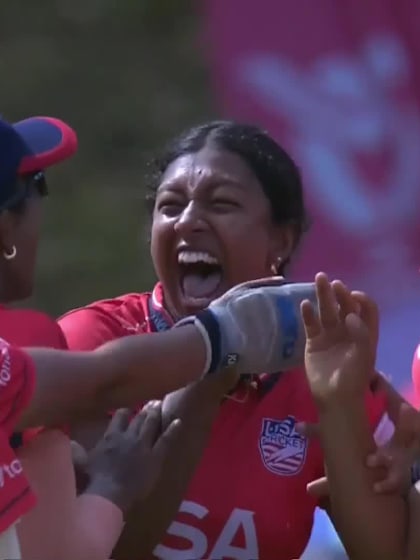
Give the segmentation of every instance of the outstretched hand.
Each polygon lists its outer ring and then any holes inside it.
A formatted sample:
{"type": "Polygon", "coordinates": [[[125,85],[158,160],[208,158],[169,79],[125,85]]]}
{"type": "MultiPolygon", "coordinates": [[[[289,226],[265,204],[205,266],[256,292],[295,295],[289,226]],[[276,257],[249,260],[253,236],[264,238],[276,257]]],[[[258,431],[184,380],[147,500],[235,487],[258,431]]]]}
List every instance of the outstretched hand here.
{"type": "Polygon", "coordinates": [[[315,278],[318,306],[318,314],[309,301],[301,302],[301,312],[306,334],[305,363],[307,377],[313,396],[319,405],[337,397],[347,399],[354,395],[361,395],[365,393],[374,372],[374,367],[378,325],[378,312],[376,304],[364,294],[357,292],[349,292],[341,282],[330,283],[326,275],[320,272],[315,278]]]}

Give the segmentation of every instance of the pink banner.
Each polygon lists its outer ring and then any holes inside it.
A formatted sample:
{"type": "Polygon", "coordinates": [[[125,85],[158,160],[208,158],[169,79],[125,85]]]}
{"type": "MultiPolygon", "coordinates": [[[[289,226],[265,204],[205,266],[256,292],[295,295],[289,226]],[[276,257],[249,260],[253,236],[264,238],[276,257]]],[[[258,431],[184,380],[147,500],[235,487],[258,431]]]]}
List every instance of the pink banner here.
{"type": "Polygon", "coordinates": [[[409,374],[412,352],[420,336],[420,142],[420,2],[416,0],[260,0],[207,0],[204,4],[208,49],[216,94],[225,115],[258,124],[269,130],[292,154],[302,169],[309,206],[314,223],[293,270],[294,277],[309,278],[318,270],[323,270],[375,295],[384,310],[384,329],[390,335],[381,355],[387,365],[409,374]],[[403,359],[401,344],[406,347],[403,359]]]}

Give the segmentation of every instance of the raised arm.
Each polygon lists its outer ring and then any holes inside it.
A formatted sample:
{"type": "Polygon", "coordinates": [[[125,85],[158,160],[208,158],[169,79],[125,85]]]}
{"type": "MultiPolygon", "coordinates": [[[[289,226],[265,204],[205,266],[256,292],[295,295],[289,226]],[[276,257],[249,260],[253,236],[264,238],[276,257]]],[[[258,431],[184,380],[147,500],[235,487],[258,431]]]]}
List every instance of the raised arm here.
{"type": "Polygon", "coordinates": [[[383,560],[398,560],[404,557],[406,518],[406,508],[403,498],[398,495],[379,495],[373,490],[376,473],[366,467],[366,458],[375,448],[365,407],[365,397],[374,364],[370,332],[374,331],[377,321],[377,307],[361,294],[352,296],[341,283],[330,284],[325,275],[317,275],[317,289],[319,312],[319,319],[308,302],[302,305],[302,312],[307,334],[306,356],[305,361],[308,380],[319,410],[320,434],[328,475],[331,510],[333,520],[351,560],[366,560],[376,558],[383,560]]]}

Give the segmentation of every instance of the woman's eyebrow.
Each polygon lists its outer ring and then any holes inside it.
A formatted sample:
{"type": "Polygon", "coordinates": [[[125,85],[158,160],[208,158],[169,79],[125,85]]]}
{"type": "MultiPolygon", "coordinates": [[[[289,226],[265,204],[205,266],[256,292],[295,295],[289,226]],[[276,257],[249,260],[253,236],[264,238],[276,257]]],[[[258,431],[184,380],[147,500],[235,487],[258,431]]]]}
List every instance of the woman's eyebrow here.
{"type": "MultiPolygon", "coordinates": [[[[232,187],[238,189],[243,189],[242,183],[232,177],[233,176],[222,174],[216,174],[218,175],[204,176],[198,180],[198,186],[200,186],[200,190],[214,190],[221,187],[226,186],[232,187]]],[[[185,178],[173,178],[165,181],[160,184],[156,192],[158,194],[168,191],[174,193],[183,191],[185,187],[185,178]]]]}

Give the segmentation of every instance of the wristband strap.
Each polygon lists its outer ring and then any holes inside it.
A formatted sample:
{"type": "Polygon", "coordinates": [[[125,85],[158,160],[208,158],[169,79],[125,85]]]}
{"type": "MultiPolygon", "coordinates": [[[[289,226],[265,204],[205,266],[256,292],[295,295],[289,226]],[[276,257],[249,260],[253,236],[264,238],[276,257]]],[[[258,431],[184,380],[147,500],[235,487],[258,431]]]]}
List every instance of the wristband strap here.
{"type": "Polygon", "coordinates": [[[219,324],[215,316],[211,311],[206,310],[200,312],[196,315],[187,317],[175,324],[175,327],[180,327],[192,324],[199,330],[203,338],[206,348],[206,362],[202,376],[203,377],[219,369],[221,360],[221,337],[219,324]]]}

